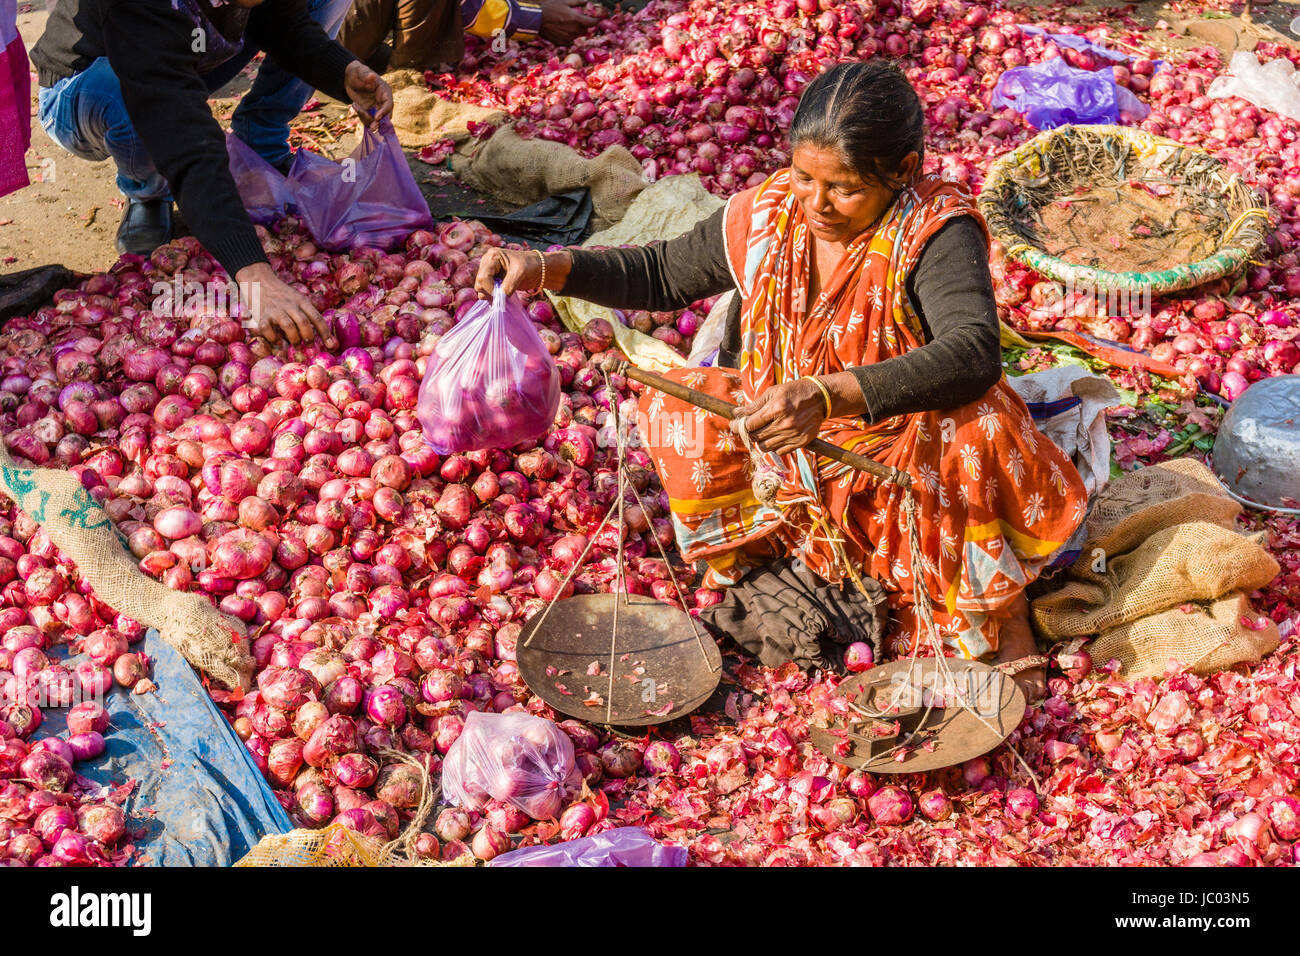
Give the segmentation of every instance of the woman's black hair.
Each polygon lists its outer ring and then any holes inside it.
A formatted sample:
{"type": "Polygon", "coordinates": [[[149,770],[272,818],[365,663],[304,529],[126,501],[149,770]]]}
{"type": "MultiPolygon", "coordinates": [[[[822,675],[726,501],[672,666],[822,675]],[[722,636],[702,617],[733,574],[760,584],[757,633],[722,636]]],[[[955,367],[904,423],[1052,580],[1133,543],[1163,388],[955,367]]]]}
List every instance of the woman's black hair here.
{"type": "Polygon", "coordinates": [[[907,79],[891,64],[882,60],[838,64],[811,81],[804,90],[791,125],[789,139],[792,150],[803,144],[836,151],[849,167],[865,179],[879,182],[896,191],[906,185],[896,178],[902,161],[913,150],[924,159],[924,115],[920,99],[907,79]]]}

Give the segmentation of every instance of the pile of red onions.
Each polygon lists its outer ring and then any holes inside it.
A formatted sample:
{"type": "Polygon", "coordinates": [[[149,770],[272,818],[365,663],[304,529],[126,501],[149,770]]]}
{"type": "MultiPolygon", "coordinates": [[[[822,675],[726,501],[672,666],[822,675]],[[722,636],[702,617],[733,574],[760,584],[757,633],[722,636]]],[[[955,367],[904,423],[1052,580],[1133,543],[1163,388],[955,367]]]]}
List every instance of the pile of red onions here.
{"type": "Polygon", "coordinates": [[[148,666],[145,656],[130,650],[130,644],[143,636],[144,628],[103,604],[58,554],[46,535],[24,513],[0,517],[0,548],[4,581],[0,611],[0,866],[68,866],[125,865],[134,853],[124,841],[128,825],[117,793],[105,801],[100,786],[79,776],[78,768],[104,754],[111,721],[102,703],[115,684],[131,689],[144,681],[148,666]],[[66,732],[58,736],[45,729],[46,716],[65,709],[66,732]]]}
{"type": "MultiPolygon", "coordinates": [[[[1152,108],[1141,128],[1186,144],[1205,147],[1266,194],[1275,215],[1265,263],[1251,268],[1241,290],[1226,282],[1157,300],[1148,310],[1112,308],[1092,294],[1066,296],[1063,289],[993,252],[1003,318],[1025,331],[1080,331],[1137,349],[1178,368],[1183,394],[1199,386],[1230,401],[1260,377],[1288,373],[1300,365],[1300,328],[1292,302],[1300,292],[1300,223],[1294,218],[1300,191],[1300,153],[1295,122],[1237,99],[1209,99],[1206,90],[1221,67],[1212,49],[1201,49],[1157,72],[1157,52],[1116,61],[1023,32],[1024,12],[963,0],[771,0],[722,4],[661,0],[636,13],[614,13],[592,6],[601,23],[565,52],[543,44],[520,45],[503,58],[484,45],[473,45],[456,73],[435,78],[448,96],[512,112],[519,134],[563,142],[591,156],[614,144],[628,147],[650,177],[697,172],[709,189],[728,197],[788,162],[784,140],[803,86],[826,67],[842,60],[884,56],[896,60],[917,89],[927,113],[927,170],[978,188],[992,159],[1034,133],[1014,111],[990,107],[991,91],[1003,70],[1061,56],[1075,69],[1105,70],[1152,108]]],[[[1083,20],[1067,7],[1034,11],[1033,23],[1054,32],[1074,32],[1113,49],[1145,48],[1139,23],[1125,13],[1102,25],[1083,20]]],[[[672,316],[635,313],[627,324],[676,344],[676,334],[691,335],[702,312],[672,316]]],[[[1292,49],[1265,43],[1258,56],[1300,59],[1292,49]]],[[[1144,389],[1150,384],[1141,376],[1123,384],[1144,389]]]]}

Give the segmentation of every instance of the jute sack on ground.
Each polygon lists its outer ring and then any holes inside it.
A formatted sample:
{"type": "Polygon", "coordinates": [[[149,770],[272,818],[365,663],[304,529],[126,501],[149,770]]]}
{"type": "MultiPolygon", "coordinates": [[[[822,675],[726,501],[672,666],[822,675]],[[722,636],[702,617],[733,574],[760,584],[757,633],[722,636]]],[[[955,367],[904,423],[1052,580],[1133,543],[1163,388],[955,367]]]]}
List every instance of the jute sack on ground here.
{"type": "Polygon", "coordinates": [[[595,159],[586,159],[566,145],[539,139],[524,140],[507,125],[469,151],[458,151],[451,159],[453,172],[470,188],[489,194],[506,204],[523,207],[549,196],[585,187],[590,190],[597,229],[620,221],[633,201],[648,184],[639,162],[624,147],[612,146],[595,159]]]}
{"type": "Polygon", "coordinates": [[[393,867],[398,866],[475,867],[475,858],[468,853],[448,862],[425,860],[414,861],[392,849],[392,844],[358,833],[339,824],[331,824],[321,829],[295,829],[286,834],[269,835],[263,838],[241,859],[235,863],[234,867],[393,867]]]}
{"type": "Polygon", "coordinates": [[[420,858],[415,851],[416,843],[441,795],[440,785],[432,781],[426,764],[415,756],[380,747],[377,755],[385,765],[397,762],[413,767],[420,774],[421,794],[405,828],[394,841],[387,842],[358,833],[336,822],[320,829],[295,829],[285,834],[274,834],[263,837],[245,856],[235,863],[235,867],[319,867],[474,866],[475,860],[468,852],[452,861],[440,862],[420,858]]]}
{"type": "Polygon", "coordinates": [[[394,107],[391,120],[400,144],[408,149],[419,149],[445,138],[461,143],[472,139],[467,127],[470,122],[499,126],[508,116],[504,111],[468,104],[457,103],[441,98],[430,92],[422,73],[414,70],[396,70],[385,74],[385,79],[393,90],[394,107]]]}
{"type": "Polygon", "coordinates": [[[1110,480],[1097,497],[1087,520],[1087,544],[1074,569],[1087,570],[1094,561],[1097,548],[1109,557],[1127,553],[1161,530],[1189,521],[1203,521],[1231,530],[1242,507],[1225,493],[1219,481],[1205,464],[1195,459],[1182,458],[1138,469],[1110,480]]]}
{"type": "Polygon", "coordinates": [[[1277,648],[1281,640],[1274,622],[1256,616],[1245,593],[1236,593],[1214,602],[1207,608],[1195,606],[1186,610],[1176,607],[1106,631],[1088,648],[1093,660],[1099,663],[1117,659],[1126,678],[1160,677],[1171,667],[1180,664],[1199,674],[1209,674],[1243,662],[1257,662],[1277,648]],[[1258,629],[1246,626],[1242,619],[1262,624],[1258,629]]]}
{"type": "Polygon", "coordinates": [[[1052,638],[1086,636],[1136,621],[1187,602],[1210,601],[1234,591],[1250,592],[1270,582],[1280,570],[1278,564],[1264,549],[1243,535],[1205,521],[1191,521],[1158,531],[1130,553],[1107,558],[1104,571],[1094,571],[1091,566],[1071,568],[1071,579],[1061,588],[1032,602],[1033,621],[1044,634],[1052,638]]]}
{"type": "MultiPolygon", "coordinates": [[[[688,231],[723,205],[723,201],[705,190],[697,174],[663,177],[640,193],[617,224],[594,234],[582,244],[584,248],[604,246],[645,245],[655,241],[672,239],[688,231]]],[[[593,318],[603,318],[611,324],[617,345],[635,366],[652,371],[661,372],[687,364],[680,354],[660,340],[629,327],[620,322],[610,309],[579,299],[547,293],[562,321],[571,331],[580,332],[593,318]]]]}
{"type": "Polygon", "coordinates": [[[194,666],[225,687],[249,689],[253,666],[243,623],[224,614],[199,595],[175,591],[141,572],[134,559],[125,549],[108,516],[72,474],[51,469],[19,467],[0,446],[0,491],[42,527],[57,548],[72,561],[100,599],[124,615],[153,628],[194,666]]]}

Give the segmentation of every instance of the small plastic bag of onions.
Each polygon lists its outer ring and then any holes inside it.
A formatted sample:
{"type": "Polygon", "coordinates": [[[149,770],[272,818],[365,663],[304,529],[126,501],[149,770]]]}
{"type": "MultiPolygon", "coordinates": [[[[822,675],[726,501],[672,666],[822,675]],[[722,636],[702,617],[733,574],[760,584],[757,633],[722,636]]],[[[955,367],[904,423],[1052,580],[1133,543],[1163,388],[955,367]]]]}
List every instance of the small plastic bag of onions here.
{"type": "Polygon", "coordinates": [[[558,817],[564,805],[581,784],[582,778],[576,768],[574,750],[570,738],[551,721],[521,713],[497,714],[474,711],[466,718],[463,731],[448,751],[443,765],[442,784],[444,796],[450,803],[475,811],[482,810],[491,798],[510,803],[534,819],[552,819],[558,817]]]}
{"type": "Polygon", "coordinates": [[[456,326],[440,339],[430,359],[419,391],[418,414],[426,441],[441,455],[506,447],[541,436],[553,422],[561,396],[560,373],[532,321],[514,298],[505,296],[498,282],[492,301],[476,303],[456,326]]]}

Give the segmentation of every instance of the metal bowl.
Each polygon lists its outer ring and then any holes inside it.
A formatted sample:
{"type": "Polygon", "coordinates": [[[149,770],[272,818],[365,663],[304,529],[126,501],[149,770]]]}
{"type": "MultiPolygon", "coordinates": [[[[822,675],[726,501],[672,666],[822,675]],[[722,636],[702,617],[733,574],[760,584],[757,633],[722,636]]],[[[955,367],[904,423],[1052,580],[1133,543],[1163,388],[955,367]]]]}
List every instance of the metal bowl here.
{"type": "Polygon", "coordinates": [[[1231,495],[1246,506],[1290,514],[1300,514],[1300,375],[1292,374],[1254,382],[1231,406],[1221,425],[1213,449],[1213,469],[1231,495]]]}

